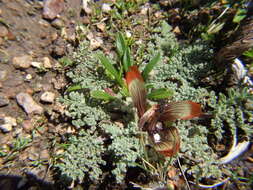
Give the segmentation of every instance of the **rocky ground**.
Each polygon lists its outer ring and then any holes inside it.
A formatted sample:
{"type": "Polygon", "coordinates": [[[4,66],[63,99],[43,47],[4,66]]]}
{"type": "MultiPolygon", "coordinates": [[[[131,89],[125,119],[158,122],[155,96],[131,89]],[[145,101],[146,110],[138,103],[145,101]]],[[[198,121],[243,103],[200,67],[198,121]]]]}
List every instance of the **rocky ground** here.
{"type": "Polygon", "coordinates": [[[66,1],[60,0],[46,1],[49,3],[43,4],[43,1],[17,0],[14,1],[4,0],[0,2],[0,131],[0,156],[6,156],[0,159],[0,168],[1,174],[23,175],[26,172],[30,172],[42,179],[52,181],[49,167],[52,163],[51,156],[52,138],[55,134],[57,127],[55,123],[50,122],[50,117],[52,112],[60,112],[62,108],[55,102],[67,84],[62,71],[62,66],[57,60],[73,50],[76,45],[75,27],[78,22],[84,22],[79,14],[81,11],[81,0],[66,1]],[[40,160],[45,164],[33,162],[40,160]],[[33,167],[33,165],[40,165],[40,167],[33,167]]]}

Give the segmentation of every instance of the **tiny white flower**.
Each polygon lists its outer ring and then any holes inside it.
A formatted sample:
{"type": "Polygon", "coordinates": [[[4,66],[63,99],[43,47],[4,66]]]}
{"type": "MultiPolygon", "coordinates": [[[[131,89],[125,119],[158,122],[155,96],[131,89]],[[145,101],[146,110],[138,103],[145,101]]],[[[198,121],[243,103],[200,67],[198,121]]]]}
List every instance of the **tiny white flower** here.
{"type": "Polygon", "coordinates": [[[159,134],[157,133],[153,135],[155,143],[159,143],[161,138],[159,134]]]}

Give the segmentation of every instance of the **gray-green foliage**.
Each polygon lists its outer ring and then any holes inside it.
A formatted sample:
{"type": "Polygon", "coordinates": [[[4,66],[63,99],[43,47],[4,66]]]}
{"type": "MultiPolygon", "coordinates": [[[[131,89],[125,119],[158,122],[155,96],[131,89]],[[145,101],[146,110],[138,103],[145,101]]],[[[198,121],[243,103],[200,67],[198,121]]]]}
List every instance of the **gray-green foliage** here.
{"type": "Polygon", "coordinates": [[[102,65],[99,62],[95,57],[96,53],[98,53],[99,52],[89,50],[89,44],[87,41],[83,41],[85,42],[81,43],[77,51],[73,53],[73,61],[76,66],[76,68],[72,70],[67,73],[67,76],[71,78],[73,84],[78,84],[84,89],[100,90],[110,86],[112,84],[108,77],[103,73],[105,71],[102,69],[102,65]]]}
{"type": "Polygon", "coordinates": [[[105,161],[101,157],[105,150],[103,146],[103,139],[95,132],[91,130],[81,130],[77,136],[70,136],[65,152],[61,155],[62,157],[61,164],[55,165],[61,169],[62,175],[68,178],[82,182],[85,176],[88,175],[89,178],[94,181],[99,181],[101,177],[102,172],[99,165],[105,165],[105,161]]]}
{"type": "Polygon", "coordinates": [[[127,171],[127,167],[131,166],[135,166],[135,162],[134,162],[138,157],[142,156],[142,147],[138,138],[136,138],[136,134],[138,133],[136,123],[134,122],[130,122],[125,129],[124,126],[119,126],[115,124],[111,124],[103,123],[101,126],[107,134],[109,134],[112,141],[108,148],[109,151],[112,152],[113,158],[114,162],[115,161],[114,165],[115,169],[112,170],[112,172],[116,177],[116,181],[120,182],[124,179],[126,171],[127,171]]]}
{"type": "Polygon", "coordinates": [[[212,121],[211,125],[214,130],[215,128],[215,135],[220,141],[222,138],[222,134],[224,127],[226,127],[230,129],[232,134],[235,135],[237,129],[240,129],[244,131],[248,137],[253,134],[252,133],[252,128],[253,128],[251,124],[253,115],[252,111],[247,109],[246,104],[247,102],[252,100],[253,96],[253,95],[249,94],[248,92],[248,88],[245,88],[241,89],[229,89],[228,92],[228,96],[224,96],[226,95],[220,93],[219,96],[219,100],[210,104],[210,106],[214,108],[214,119],[212,119],[212,121]]]}
{"type": "Polygon", "coordinates": [[[97,122],[98,122],[105,119],[109,119],[109,117],[107,113],[103,110],[102,106],[97,106],[97,103],[93,102],[93,100],[88,97],[83,93],[77,92],[70,92],[69,94],[64,96],[64,99],[62,99],[63,103],[68,106],[68,109],[66,113],[67,116],[71,117],[73,125],[79,128],[81,127],[90,126],[96,126],[97,122]]]}
{"type": "MultiPolygon", "coordinates": [[[[195,178],[209,176],[218,177],[222,175],[221,166],[217,165],[218,156],[208,143],[208,135],[213,135],[220,141],[224,136],[225,126],[234,136],[236,129],[241,128],[248,136],[251,132],[252,128],[249,124],[252,120],[252,113],[245,108],[245,102],[248,98],[248,93],[244,90],[242,94],[240,89],[232,91],[226,96],[200,86],[199,80],[212,68],[211,60],[213,56],[212,50],[206,45],[199,42],[189,45],[185,45],[179,44],[166,22],[162,22],[161,26],[153,30],[153,34],[147,44],[147,51],[141,59],[144,64],[140,67],[143,69],[146,62],[150,60],[152,56],[160,52],[163,60],[159,62],[151,72],[147,80],[147,85],[151,89],[166,88],[173,89],[174,93],[173,100],[190,100],[198,102],[212,115],[210,122],[201,122],[197,120],[187,121],[179,121],[173,124],[179,129],[182,141],[180,156],[184,158],[183,168],[190,174],[192,174],[195,178]]],[[[105,163],[100,156],[103,154],[110,154],[113,159],[113,164],[114,168],[111,172],[120,183],[124,177],[127,167],[135,165],[135,160],[143,154],[143,148],[139,145],[138,133],[136,130],[137,125],[133,120],[131,104],[123,99],[116,99],[109,103],[102,102],[91,98],[89,92],[96,89],[100,90],[113,85],[110,75],[104,75],[104,69],[95,57],[96,52],[89,51],[87,42],[83,42],[73,57],[76,67],[67,74],[72,80],[73,85],[80,85],[84,92],[71,92],[62,99],[63,103],[68,107],[66,114],[72,118],[73,125],[80,128],[85,128],[81,135],[68,140],[69,146],[62,159],[63,163],[59,167],[62,173],[74,179],[82,180],[83,177],[88,174],[91,179],[95,181],[99,180],[101,175],[100,165],[105,163]],[[74,158],[82,153],[86,147],[92,147],[95,143],[95,147],[90,152],[93,164],[96,168],[95,173],[90,173],[91,166],[83,163],[90,163],[85,156],[71,160],[68,158],[74,158]],[[110,110],[122,112],[123,117],[119,118],[123,121],[120,126],[115,124],[110,118],[110,110]],[[103,134],[107,134],[111,141],[106,146],[101,139],[103,134]],[[71,169],[70,165],[79,166],[79,162],[83,168],[76,167],[76,170],[71,169]],[[89,131],[91,127],[92,132],[89,131]]]]}
{"type": "MultiPolygon", "coordinates": [[[[201,103],[203,107],[210,107],[209,114],[212,114],[211,124],[206,123],[205,125],[195,120],[191,121],[178,121],[175,125],[179,130],[182,141],[181,146],[181,152],[180,156],[184,157],[186,161],[182,166],[186,171],[196,177],[220,177],[222,173],[220,166],[215,164],[218,158],[218,156],[208,143],[208,135],[214,134],[217,139],[221,141],[224,136],[224,131],[226,126],[233,136],[238,128],[245,131],[248,136],[252,133],[252,128],[249,123],[252,118],[252,114],[249,110],[245,109],[244,103],[250,96],[248,92],[244,88],[243,94],[240,89],[236,90],[229,90],[228,97],[221,93],[219,94],[205,87],[200,87],[200,79],[212,69],[212,59],[213,55],[212,50],[206,45],[199,42],[185,46],[178,43],[172,32],[167,31],[171,29],[163,22],[160,28],[157,28],[148,45],[148,52],[153,53],[160,50],[163,55],[163,62],[161,62],[154,68],[152,76],[147,81],[151,87],[160,88],[169,88],[174,90],[174,95],[172,99],[175,101],[182,100],[191,100],[201,103]],[[167,32],[163,32],[166,28],[167,32]]],[[[149,59],[145,57],[143,59],[149,59]]]]}
{"type": "Polygon", "coordinates": [[[132,122],[128,123],[129,119],[133,120],[132,110],[126,101],[116,99],[106,103],[91,97],[90,92],[95,89],[99,89],[100,90],[113,85],[111,79],[105,75],[104,71],[96,57],[97,52],[88,51],[88,42],[83,42],[76,53],[73,56],[73,62],[77,66],[67,73],[67,76],[71,78],[73,85],[81,85],[81,91],[73,91],[65,95],[61,100],[67,107],[66,115],[70,117],[73,125],[77,128],[83,128],[82,132],[77,136],[73,136],[68,139],[68,147],[62,156],[62,163],[57,165],[62,174],[72,179],[82,181],[86,175],[94,182],[98,182],[101,181],[102,171],[100,168],[101,165],[105,164],[105,160],[102,159],[102,155],[110,155],[113,159],[113,169],[111,172],[119,183],[123,181],[127,168],[134,165],[137,158],[141,156],[142,152],[137,135],[136,124],[132,122]],[[119,114],[118,118],[123,120],[120,127],[110,120],[110,112],[115,112],[115,110],[123,112],[121,116],[119,114]],[[112,141],[108,144],[103,142],[108,138],[112,141]],[[109,137],[105,137],[106,133],[109,137]]]}

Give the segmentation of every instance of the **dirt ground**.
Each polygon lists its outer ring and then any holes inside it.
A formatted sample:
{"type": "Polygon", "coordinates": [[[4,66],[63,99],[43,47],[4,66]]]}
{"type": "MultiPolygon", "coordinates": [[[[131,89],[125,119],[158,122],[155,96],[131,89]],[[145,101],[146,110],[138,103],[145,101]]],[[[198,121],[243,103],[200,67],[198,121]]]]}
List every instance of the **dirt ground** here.
{"type": "MultiPolygon", "coordinates": [[[[59,106],[55,103],[57,98],[66,86],[66,80],[57,59],[73,51],[75,45],[75,27],[77,23],[81,21],[79,14],[81,10],[81,0],[76,0],[63,2],[64,7],[59,18],[53,19],[43,17],[43,1],[21,0],[4,0],[0,2],[0,105],[0,120],[1,124],[6,123],[6,117],[13,121],[9,126],[7,123],[7,131],[2,130],[0,134],[0,139],[1,153],[5,150],[8,152],[9,147],[15,147],[22,151],[18,152],[9,152],[7,160],[0,158],[0,171],[1,175],[11,175],[22,176],[29,173],[47,181],[53,181],[49,163],[33,168],[32,161],[39,159],[50,160],[52,144],[51,137],[55,135],[57,123],[50,123],[50,113],[53,110],[59,110],[59,106]],[[21,95],[21,102],[31,105],[29,110],[21,106],[17,99],[17,94],[21,95]],[[22,140],[29,139],[32,135],[34,137],[32,142],[26,142],[22,140]],[[42,100],[41,96],[46,92],[44,96],[50,100],[42,100]],[[64,38],[61,34],[63,29],[66,33],[64,38]],[[34,128],[36,128],[36,134],[31,134],[34,128]],[[18,145],[14,143],[18,141],[18,145]]],[[[5,182],[0,182],[0,186],[5,182]]],[[[6,178],[1,176],[2,179],[6,178]]]]}

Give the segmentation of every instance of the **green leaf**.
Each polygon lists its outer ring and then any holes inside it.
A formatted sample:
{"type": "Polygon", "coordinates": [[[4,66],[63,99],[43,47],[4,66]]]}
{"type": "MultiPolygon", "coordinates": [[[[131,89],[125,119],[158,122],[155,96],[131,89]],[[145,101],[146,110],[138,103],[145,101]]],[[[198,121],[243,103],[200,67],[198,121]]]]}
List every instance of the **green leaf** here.
{"type": "Polygon", "coordinates": [[[123,85],[124,84],[119,72],[118,72],[112,64],[112,62],[106,57],[102,54],[98,54],[97,56],[103,65],[106,69],[116,80],[122,87],[123,85]]]}
{"type": "Polygon", "coordinates": [[[82,86],[79,84],[74,84],[76,85],[71,85],[73,86],[68,87],[66,91],[69,92],[78,90],[82,89],[82,86]]]}
{"type": "Polygon", "coordinates": [[[127,47],[125,53],[124,51],[123,60],[123,65],[125,72],[127,72],[129,67],[133,65],[132,60],[130,53],[130,49],[131,48],[127,47]]]}
{"type": "Polygon", "coordinates": [[[142,75],[145,81],[147,79],[148,75],[152,70],[156,64],[160,61],[161,57],[160,52],[156,54],[146,66],[142,73],[142,75]]]}
{"type": "Polygon", "coordinates": [[[121,59],[124,54],[124,53],[126,50],[127,46],[124,38],[122,34],[123,33],[118,33],[116,37],[116,47],[119,58],[121,59]]]}
{"type": "Polygon", "coordinates": [[[236,13],[233,19],[233,22],[236,23],[240,23],[240,21],[241,21],[245,18],[247,13],[246,9],[239,9],[236,13]]]}
{"type": "Polygon", "coordinates": [[[73,66],[74,62],[70,59],[67,57],[65,56],[61,58],[60,57],[59,61],[64,67],[73,66]]]}
{"type": "Polygon", "coordinates": [[[253,58],[253,49],[251,49],[243,53],[243,55],[248,57],[253,58]]]}
{"type": "Polygon", "coordinates": [[[91,97],[98,99],[101,99],[107,101],[117,98],[103,91],[97,90],[95,90],[90,92],[91,97]]]}
{"type": "Polygon", "coordinates": [[[172,29],[172,27],[165,21],[163,21],[161,25],[162,25],[161,28],[162,28],[161,32],[163,36],[166,36],[167,32],[168,34],[172,29]]]}
{"type": "Polygon", "coordinates": [[[152,91],[152,92],[147,95],[148,100],[149,99],[156,100],[168,98],[172,96],[173,96],[173,90],[162,88],[161,89],[157,89],[152,91]]]}

